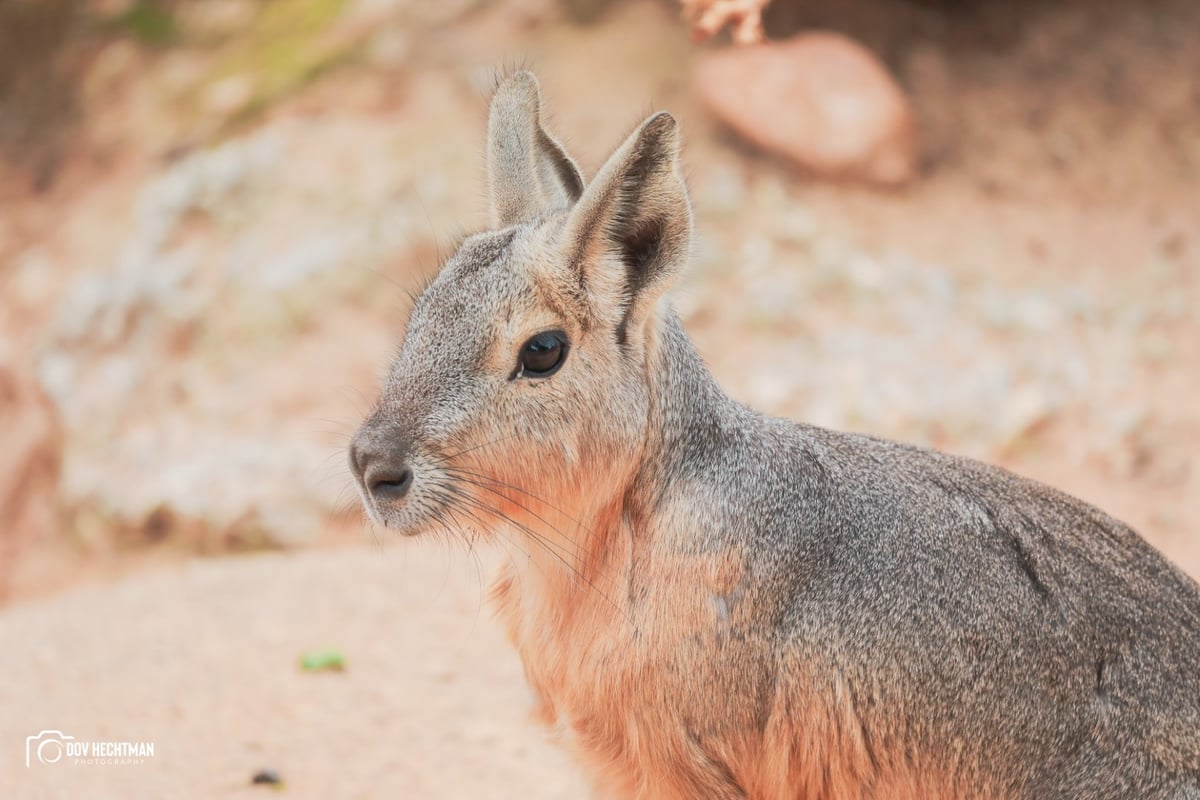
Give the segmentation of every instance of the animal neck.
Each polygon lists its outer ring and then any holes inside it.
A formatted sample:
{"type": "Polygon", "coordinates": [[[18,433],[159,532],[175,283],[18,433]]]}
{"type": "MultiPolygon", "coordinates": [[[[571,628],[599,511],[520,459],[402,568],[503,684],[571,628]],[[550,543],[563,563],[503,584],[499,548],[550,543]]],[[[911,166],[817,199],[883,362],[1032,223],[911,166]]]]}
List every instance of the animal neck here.
{"type": "Polygon", "coordinates": [[[747,430],[747,419],[754,414],[726,394],[704,364],[674,312],[670,310],[659,322],[659,329],[647,358],[648,373],[651,379],[651,399],[646,447],[632,487],[634,497],[654,508],[658,506],[670,480],[699,473],[702,466],[713,462],[736,438],[730,433],[747,430]]]}
{"type": "Polygon", "coordinates": [[[520,509],[510,509],[522,522],[509,530],[514,566],[523,579],[555,597],[556,613],[569,616],[575,599],[590,596],[606,597],[623,593],[634,551],[653,535],[655,514],[670,483],[697,471],[699,466],[711,462],[730,441],[729,434],[750,412],[727,396],[707,370],[674,312],[668,312],[657,322],[658,329],[648,341],[646,367],[651,389],[647,414],[647,435],[641,452],[632,462],[618,459],[590,465],[586,485],[559,488],[549,503],[527,495],[521,497],[520,509]]]}

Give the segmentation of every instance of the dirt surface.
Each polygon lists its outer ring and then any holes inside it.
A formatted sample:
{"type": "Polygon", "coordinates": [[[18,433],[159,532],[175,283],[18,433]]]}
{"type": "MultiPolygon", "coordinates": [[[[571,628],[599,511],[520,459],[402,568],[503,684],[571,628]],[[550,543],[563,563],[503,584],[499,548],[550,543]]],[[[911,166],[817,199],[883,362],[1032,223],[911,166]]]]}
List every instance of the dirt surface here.
{"type": "Polygon", "coordinates": [[[487,565],[407,540],[371,549],[344,468],[344,444],[370,405],[410,304],[406,293],[434,270],[457,232],[481,225],[485,97],[498,64],[528,63],[541,75],[552,126],[590,175],[645,111],[666,107],[681,119],[699,240],[678,304],[704,356],[732,395],[775,414],[932,445],[1002,464],[1081,496],[1129,522],[1193,575],[1200,574],[1200,61],[1200,6],[1187,0],[1028,2],[776,1],[766,17],[769,36],[820,28],[852,35],[883,58],[917,109],[923,152],[920,178],[893,192],[815,180],[745,146],[703,109],[691,67],[699,51],[670,3],[610,2],[586,25],[549,0],[498,3],[271,1],[257,17],[250,2],[186,4],[167,28],[116,3],[59,4],[30,43],[78,42],[32,64],[30,76],[0,82],[0,120],[11,120],[42,84],[55,108],[0,127],[0,364],[27,365],[59,417],[61,474],[53,509],[58,531],[0,543],[0,635],[10,664],[0,691],[0,797],[254,796],[253,771],[277,768],[291,797],[579,797],[572,771],[525,718],[520,669],[480,601],[487,565]],[[23,741],[47,728],[85,739],[154,739],[157,754],[144,765],[24,768],[23,741]],[[343,648],[351,666],[342,674],[301,674],[299,653],[321,645],[343,648]],[[231,556],[266,548],[295,552],[231,556]]]}
{"type": "Polygon", "coordinates": [[[284,780],[287,798],[349,798],[580,797],[580,787],[563,757],[527,719],[527,698],[519,663],[483,607],[476,564],[432,546],[413,547],[263,555],[234,560],[196,562],[130,579],[114,587],[83,590],[15,609],[0,617],[0,640],[10,647],[0,691],[0,742],[0,796],[7,798],[89,798],[272,797],[269,787],[251,785],[252,775],[270,768],[284,780]],[[23,742],[44,729],[57,729],[80,740],[153,741],[154,755],[132,764],[77,764],[70,756],[52,765],[25,766],[23,742]],[[346,667],[341,672],[303,672],[298,663],[302,652],[331,647],[342,650],[346,667]]]}

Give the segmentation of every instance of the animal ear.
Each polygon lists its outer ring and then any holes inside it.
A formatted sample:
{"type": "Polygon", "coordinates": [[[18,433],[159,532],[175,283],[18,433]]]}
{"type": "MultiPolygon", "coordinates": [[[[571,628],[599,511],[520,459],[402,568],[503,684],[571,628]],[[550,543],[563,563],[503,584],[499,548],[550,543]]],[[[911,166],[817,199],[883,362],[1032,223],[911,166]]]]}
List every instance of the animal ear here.
{"type": "Polygon", "coordinates": [[[659,297],[676,282],[685,265],[691,242],[691,210],[679,163],[680,137],[676,119],[662,111],[645,120],[611,156],[572,211],[568,226],[568,263],[578,266],[586,292],[608,311],[620,312],[616,333],[620,343],[640,328],[659,297]]]}
{"type": "Polygon", "coordinates": [[[520,71],[506,78],[498,86],[492,99],[489,113],[487,163],[491,227],[498,228],[529,221],[550,208],[567,207],[579,198],[583,190],[583,180],[577,166],[560,145],[545,131],[540,122],[540,90],[536,79],[530,72],[520,71]]]}

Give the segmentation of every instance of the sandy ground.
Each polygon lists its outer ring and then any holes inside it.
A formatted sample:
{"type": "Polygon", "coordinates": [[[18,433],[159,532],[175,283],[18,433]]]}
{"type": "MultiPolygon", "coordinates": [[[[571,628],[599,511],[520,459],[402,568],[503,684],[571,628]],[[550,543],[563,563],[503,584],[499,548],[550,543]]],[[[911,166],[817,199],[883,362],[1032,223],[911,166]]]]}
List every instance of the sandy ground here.
{"type": "Polygon", "coordinates": [[[0,639],[6,651],[0,694],[0,798],[270,797],[268,788],[249,784],[253,773],[274,768],[286,783],[287,798],[574,798],[582,795],[574,773],[535,725],[525,723],[527,698],[518,661],[491,620],[482,595],[477,562],[432,545],[407,542],[406,546],[272,555],[194,562],[130,579],[115,587],[84,589],[0,614],[0,639]],[[81,740],[153,740],[155,756],[131,765],[24,764],[24,738],[52,728],[81,740]],[[343,672],[305,673],[297,665],[302,651],[339,647],[348,665],[343,672]]]}

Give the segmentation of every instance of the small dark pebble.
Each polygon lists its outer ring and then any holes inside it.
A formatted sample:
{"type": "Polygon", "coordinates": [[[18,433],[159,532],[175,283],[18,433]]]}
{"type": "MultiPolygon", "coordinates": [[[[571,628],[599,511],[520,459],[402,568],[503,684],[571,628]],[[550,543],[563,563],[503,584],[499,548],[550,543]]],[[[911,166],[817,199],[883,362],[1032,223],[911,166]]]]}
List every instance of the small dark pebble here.
{"type": "Polygon", "coordinates": [[[257,772],[253,775],[252,784],[260,784],[277,785],[282,783],[282,779],[278,772],[272,769],[265,769],[257,772]]]}

